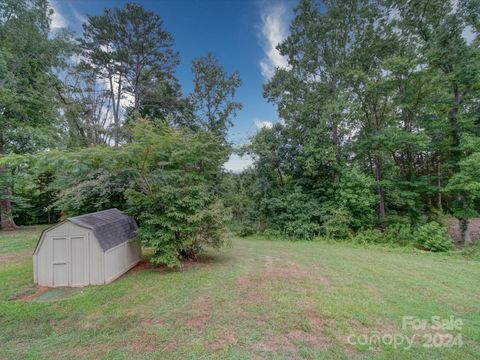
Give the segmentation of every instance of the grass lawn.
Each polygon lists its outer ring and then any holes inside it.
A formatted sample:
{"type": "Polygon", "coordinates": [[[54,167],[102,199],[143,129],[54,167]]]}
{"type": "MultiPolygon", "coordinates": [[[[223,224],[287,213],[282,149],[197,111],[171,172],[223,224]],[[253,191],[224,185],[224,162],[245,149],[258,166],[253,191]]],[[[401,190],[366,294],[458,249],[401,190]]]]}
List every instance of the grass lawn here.
{"type": "Polygon", "coordinates": [[[32,282],[32,252],[42,227],[30,227],[11,233],[0,233],[0,359],[55,359],[59,358],[152,359],[301,359],[364,358],[399,359],[478,359],[480,352],[480,262],[445,255],[403,251],[359,248],[347,245],[307,242],[272,241],[257,239],[234,239],[231,246],[217,253],[209,253],[200,262],[186,266],[182,271],[168,271],[139,266],[109,285],[88,287],[80,289],[53,289],[35,298],[36,290],[32,282]],[[440,331],[444,336],[461,334],[462,346],[427,348],[429,336],[438,331],[402,329],[402,316],[426,319],[436,316],[461,318],[464,324],[460,330],[440,331]],[[416,336],[412,348],[388,345],[388,335],[416,336]],[[363,344],[363,339],[372,334],[381,334],[387,344],[363,344]]]}

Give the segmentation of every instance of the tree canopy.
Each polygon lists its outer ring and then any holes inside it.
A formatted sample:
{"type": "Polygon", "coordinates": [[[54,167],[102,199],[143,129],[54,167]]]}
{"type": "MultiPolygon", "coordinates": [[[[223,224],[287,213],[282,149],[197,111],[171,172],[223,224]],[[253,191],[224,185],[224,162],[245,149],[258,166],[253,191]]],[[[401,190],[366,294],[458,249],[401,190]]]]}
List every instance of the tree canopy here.
{"type": "MultiPolygon", "coordinates": [[[[421,225],[440,210],[456,215],[464,224],[464,238],[468,233],[468,218],[475,214],[479,204],[462,182],[472,170],[465,168],[479,150],[471,142],[479,136],[478,107],[480,71],[478,37],[468,40],[464,37],[465,32],[478,27],[478,3],[471,1],[452,2],[436,1],[423,2],[407,1],[329,1],[322,4],[311,0],[302,0],[296,7],[288,38],[277,47],[287,61],[289,67],[277,69],[274,76],[265,86],[265,97],[276,105],[284,124],[261,130],[245,149],[255,158],[254,171],[256,182],[253,187],[256,211],[263,209],[259,221],[269,221],[271,227],[286,231],[274,214],[279,214],[277,201],[284,198],[282,194],[300,193],[316,205],[321,216],[304,218],[301,200],[292,221],[300,221],[310,229],[313,222],[319,225],[314,233],[325,233],[331,218],[342,212],[346,214],[344,221],[351,231],[372,227],[383,229],[399,221],[414,227],[421,225]],[[371,218],[371,210],[376,210],[376,219],[371,218]]],[[[292,208],[293,204],[286,199],[283,206],[292,208]]]]}
{"type": "Polygon", "coordinates": [[[263,96],[277,107],[280,121],[268,128],[262,128],[237,152],[251,155],[254,164],[240,174],[226,172],[223,165],[234,148],[227,134],[242,106],[236,95],[242,83],[238,72],[226,70],[212,52],[192,60],[192,92],[185,94],[175,73],[180,60],[173,34],[168,31],[159,15],[131,2],[122,8],[108,8],[100,15],[88,17],[77,39],[68,31],[49,31],[52,13],[47,0],[0,1],[0,203],[3,229],[15,228],[15,220],[20,224],[55,222],[61,217],[116,207],[133,214],[140,223],[139,240],[155,250],[152,261],[178,267],[182,259],[195,257],[205,246],[219,247],[224,244],[228,228],[242,235],[256,233],[275,234],[292,239],[311,239],[320,236],[364,242],[390,242],[401,245],[412,243],[426,250],[443,251],[451,249],[451,241],[446,234],[444,219],[449,216],[459,219],[465,246],[470,244],[469,220],[480,212],[480,187],[479,183],[480,137],[480,7],[477,0],[445,1],[336,0],[330,1],[301,0],[296,6],[288,37],[277,46],[287,65],[276,69],[273,77],[264,84],[263,96]]]}

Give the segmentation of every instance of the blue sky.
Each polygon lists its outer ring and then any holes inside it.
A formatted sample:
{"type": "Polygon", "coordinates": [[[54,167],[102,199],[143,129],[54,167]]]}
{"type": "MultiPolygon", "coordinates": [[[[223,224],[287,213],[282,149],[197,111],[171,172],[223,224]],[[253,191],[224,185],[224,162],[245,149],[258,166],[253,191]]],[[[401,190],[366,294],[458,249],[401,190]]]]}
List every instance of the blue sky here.
{"type": "MultiPolygon", "coordinates": [[[[275,67],[286,65],[285,61],[275,49],[276,44],[287,36],[289,23],[292,16],[293,0],[144,0],[133,1],[142,4],[145,8],[159,14],[163,20],[165,28],[175,37],[176,49],[180,52],[181,63],[176,71],[184,92],[190,92],[192,88],[191,62],[193,58],[205,55],[210,51],[214,53],[228,72],[239,71],[243,84],[237,95],[237,100],[243,104],[243,109],[239,112],[229,133],[230,140],[237,145],[243,144],[262,126],[268,126],[273,122],[280,121],[273,105],[268,103],[262,96],[262,85],[272,74],[275,67]]],[[[123,7],[127,1],[97,0],[49,0],[55,12],[51,27],[69,27],[78,34],[81,32],[81,23],[86,20],[87,15],[97,15],[103,13],[104,7],[123,7]]],[[[251,161],[233,156],[226,165],[227,169],[238,171],[247,165],[251,161]]]]}

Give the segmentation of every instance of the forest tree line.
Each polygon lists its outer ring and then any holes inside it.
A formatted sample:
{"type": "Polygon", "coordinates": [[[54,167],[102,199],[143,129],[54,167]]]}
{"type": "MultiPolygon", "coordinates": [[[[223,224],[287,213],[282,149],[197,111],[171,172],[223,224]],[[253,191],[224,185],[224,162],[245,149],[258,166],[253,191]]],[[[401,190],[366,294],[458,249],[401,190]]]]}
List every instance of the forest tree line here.
{"type": "Polygon", "coordinates": [[[232,181],[243,191],[231,199],[232,203],[244,203],[235,217],[245,219],[238,227],[247,233],[262,230],[272,230],[294,238],[308,238],[325,235],[342,238],[365,234],[367,238],[384,238],[386,229],[399,238],[430,222],[443,223],[446,214],[460,219],[463,242],[470,243],[469,219],[478,215],[480,204],[480,58],[478,34],[480,30],[480,5],[478,1],[322,1],[304,0],[296,7],[288,38],[279,45],[280,52],[288,61],[288,67],[277,71],[264,88],[264,96],[277,106],[282,123],[261,130],[243,150],[254,158],[254,167],[232,181]]]}
{"type": "Polygon", "coordinates": [[[192,60],[193,92],[183,93],[175,72],[180,60],[172,34],[166,30],[160,16],[136,4],[106,9],[102,15],[88,17],[79,36],[65,30],[52,32],[50,28],[52,13],[47,0],[0,0],[0,200],[2,229],[13,229],[19,224],[54,223],[64,216],[117,207],[138,218],[142,242],[157,249],[153,262],[176,265],[182,257],[194,257],[204,244],[219,246],[224,242],[227,225],[239,234],[270,233],[295,239],[325,236],[332,238],[357,238],[363,241],[405,243],[420,241],[420,246],[438,251],[450,247],[441,220],[448,215],[460,219],[464,243],[470,243],[468,225],[480,208],[480,58],[478,34],[480,30],[480,5],[477,0],[446,1],[368,1],[358,0],[324,1],[302,0],[295,8],[288,38],[277,47],[288,62],[264,86],[264,97],[276,105],[281,122],[259,131],[238,153],[252,156],[253,166],[239,174],[225,172],[223,165],[234,148],[227,138],[228,130],[241,104],[234,98],[241,81],[238,72],[228,74],[212,53],[192,60]],[[427,246],[432,238],[440,240],[427,246]]]}

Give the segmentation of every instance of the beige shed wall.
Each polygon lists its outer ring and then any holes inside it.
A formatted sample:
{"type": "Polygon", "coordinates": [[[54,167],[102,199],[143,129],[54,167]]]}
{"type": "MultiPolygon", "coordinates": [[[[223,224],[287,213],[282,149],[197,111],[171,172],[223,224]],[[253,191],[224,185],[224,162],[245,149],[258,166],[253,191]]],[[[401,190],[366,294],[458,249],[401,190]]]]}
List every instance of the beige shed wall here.
{"type": "Polygon", "coordinates": [[[99,285],[111,282],[135,265],[141,259],[141,246],[135,242],[126,242],[104,252],[92,231],[67,221],[57,226],[45,231],[33,257],[34,282],[39,285],[52,287],[69,286],[99,285]]]}
{"type": "Polygon", "coordinates": [[[123,243],[115,247],[110,249],[105,252],[105,275],[106,283],[113,281],[131,268],[137,264],[141,257],[141,249],[140,245],[135,242],[131,241],[129,242],[123,243]]]}
{"type": "Polygon", "coordinates": [[[67,221],[52,228],[45,231],[36,252],[33,256],[34,274],[34,280],[38,285],[54,287],[65,286],[82,286],[92,284],[104,284],[104,278],[103,251],[100,247],[92,231],[81,227],[67,221]]]}

